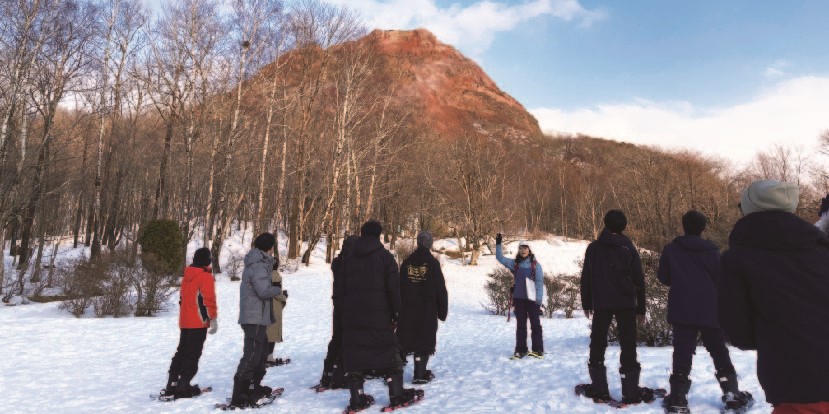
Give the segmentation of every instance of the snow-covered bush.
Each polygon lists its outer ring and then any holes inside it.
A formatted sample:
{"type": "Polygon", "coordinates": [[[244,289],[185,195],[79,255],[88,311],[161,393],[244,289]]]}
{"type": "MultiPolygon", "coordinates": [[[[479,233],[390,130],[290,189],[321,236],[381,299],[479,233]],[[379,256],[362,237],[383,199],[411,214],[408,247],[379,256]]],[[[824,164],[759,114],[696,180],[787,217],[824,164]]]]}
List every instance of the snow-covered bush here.
{"type": "Polygon", "coordinates": [[[231,281],[237,281],[241,280],[241,273],[243,269],[243,258],[235,253],[229,253],[227,262],[224,267],[231,281]]]}
{"type": "Polygon", "coordinates": [[[60,286],[66,299],[61,303],[60,308],[68,311],[75,316],[79,317],[83,315],[88,307],[92,305],[95,296],[100,295],[102,282],[107,279],[106,268],[101,263],[82,260],[75,260],[68,263],[58,271],[58,277],[60,286]]]}
{"type": "Polygon", "coordinates": [[[509,310],[511,302],[511,296],[510,289],[513,284],[513,276],[511,272],[504,268],[497,268],[487,275],[489,279],[485,285],[485,290],[487,297],[487,302],[483,304],[484,309],[496,315],[506,315],[509,310]]]}
{"type": "Polygon", "coordinates": [[[142,266],[135,267],[132,276],[132,283],[136,296],[136,309],[135,316],[152,316],[156,313],[165,309],[164,305],[169,297],[176,291],[173,288],[173,282],[177,279],[176,274],[163,271],[164,265],[158,263],[153,255],[142,255],[142,266]]]}
{"type": "Polygon", "coordinates": [[[416,241],[409,239],[399,239],[395,244],[395,248],[394,253],[398,264],[400,264],[413,253],[416,248],[416,241]]]}
{"type": "Polygon", "coordinates": [[[121,317],[129,314],[134,309],[134,297],[131,295],[133,280],[140,271],[137,266],[122,262],[114,262],[109,264],[107,272],[107,278],[101,283],[100,290],[101,295],[93,298],[93,308],[96,316],[100,317],[107,316],[121,317]]]}
{"type": "Polygon", "coordinates": [[[564,313],[566,318],[572,318],[574,311],[581,308],[580,297],[580,275],[575,275],[560,274],[553,277],[545,277],[545,282],[547,293],[547,300],[545,314],[548,318],[552,318],[555,311],[561,309],[564,313]]]}

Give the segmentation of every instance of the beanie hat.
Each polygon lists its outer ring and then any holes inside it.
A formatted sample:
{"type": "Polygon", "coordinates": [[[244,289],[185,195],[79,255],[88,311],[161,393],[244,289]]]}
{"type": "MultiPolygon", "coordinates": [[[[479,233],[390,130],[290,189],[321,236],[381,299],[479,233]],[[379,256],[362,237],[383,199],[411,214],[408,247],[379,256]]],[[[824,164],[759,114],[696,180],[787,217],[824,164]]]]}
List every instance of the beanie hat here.
{"type": "Polygon", "coordinates": [[[621,233],[625,230],[627,223],[627,219],[625,215],[622,211],[617,209],[609,210],[604,217],[604,224],[606,228],[614,233],[621,233]]]}
{"type": "Polygon", "coordinates": [[[375,237],[379,238],[382,232],[382,225],[378,221],[374,220],[369,220],[362,225],[360,231],[361,236],[375,237]]]}
{"type": "Polygon", "coordinates": [[[697,211],[693,210],[689,210],[682,218],[682,223],[683,229],[686,234],[691,235],[699,236],[705,229],[707,224],[707,220],[705,216],[701,213],[697,211]]]}
{"type": "Polygon", "coordinates": [[[417,236],[417,247],[422,248],[431,249],[433,243],[433,239],[432,234],[428,231],[421,231],[417,236]]]}
{"type": "Polygon", "coordinates": [[[517,246],[518,246],[519,250],[521,246],[526,246],[530,251],[531,254],[532,252],[532,250],[528,242],[529,241],[523,240],[521,241],[519,241],[517,246]]]}
{"type": "Polygon", "coordinates": [[[211,266],[212,262],[211,252],[209,248],[204,247],[196,250],[193,257],[192,265],[196,267],[202,267],[211,266]]]}
{"type": "Polygon", "coordinates": [[[744,214],[747,215],[755,212],[768,211],[784,211],[794,213],[799,201],[799,188],[795,184],[783,182],[776,180],[760,180],[752,183],[742,192],[740,207],[744,214]]]}
{"type": "Polygon", "coordinates": [[[274,235],[270,233],[266,232],[257,236],[253,243],[254,247],[264,252],[271,251],[269,250],[273,249],[276,243],[276,239],[274,235]]]}

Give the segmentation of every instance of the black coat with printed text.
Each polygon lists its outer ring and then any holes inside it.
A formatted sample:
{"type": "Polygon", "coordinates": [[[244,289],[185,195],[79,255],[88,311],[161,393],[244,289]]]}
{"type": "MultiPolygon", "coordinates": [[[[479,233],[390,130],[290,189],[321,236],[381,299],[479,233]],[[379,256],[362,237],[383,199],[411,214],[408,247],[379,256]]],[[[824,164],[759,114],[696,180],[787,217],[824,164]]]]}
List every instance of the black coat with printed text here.
{"type": "Polygon", "coordinates": [[[443,274],[439,263],[426,248],[418,248],[401,264],[401,295],[403,306],[399,319],[397,335],[403,353],[415,353],[434,354],[436,347],[436,334],[438,326],[438,319],[445,321],[448,310],[448,297],[443,274]]]}

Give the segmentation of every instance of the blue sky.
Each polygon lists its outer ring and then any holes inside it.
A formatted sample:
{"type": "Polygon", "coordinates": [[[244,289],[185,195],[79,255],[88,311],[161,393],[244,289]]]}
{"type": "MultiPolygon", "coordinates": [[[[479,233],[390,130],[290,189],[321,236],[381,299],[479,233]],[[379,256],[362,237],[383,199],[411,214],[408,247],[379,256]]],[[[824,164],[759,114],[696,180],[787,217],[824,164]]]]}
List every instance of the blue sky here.
{"type": "Polygon", "coordinates": [[[504,88],[529,107],[548,106],[571,109],[602,102],[627,100],[636,97],[659,101],[684,100],[695,105],[718,106],[733,104],[749,98],[784,74],[827,74],[829,70],[829,26],[824,19],[829,13],[829,1],[641,1],[591,1],[581,1],[583,8],[603,10],[607,17],[586,27],[549,16],[534,18],[510,31],[501,33],[481,57],[491,76],[504,88]],[[776,64],[782,73],[765,71],[776,64]]]}

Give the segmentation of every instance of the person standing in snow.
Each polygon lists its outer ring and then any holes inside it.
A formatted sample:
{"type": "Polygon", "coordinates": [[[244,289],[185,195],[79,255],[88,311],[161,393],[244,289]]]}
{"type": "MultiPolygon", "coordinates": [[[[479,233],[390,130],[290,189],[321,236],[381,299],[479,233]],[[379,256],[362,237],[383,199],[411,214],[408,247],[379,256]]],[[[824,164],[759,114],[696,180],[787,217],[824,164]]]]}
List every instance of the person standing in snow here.
{"type": "Polygon", "coordinates": [[[388,388],[390,407],[398,407],[408,405],[424,397],[422,390],[403,388],[403,371],[404,363],[394,331],[402,305],[400,293],[400,280],[398,266],[392,254],[386,250],[380,240],[382,225],[374,219],[361,225],[360,237],[356,240],[352,254],[343,260],[343,279],[341,287],[343,328],[343,359],[348,378],[350,393],[349,411],[359,411],[371,405],[375,399],[363,393],[364,371],[373,370],[384,375],[388,388]]]}
{"type": "MultiPolygon", "coordinates": [[[[269,326],[267,330],[268,344],[268,354],[266,360],[266,366],[270,367],[283,365],[291,361],[289,358],[274,358],[274,351],[277,343],[283,342],[282,328],[283,310],[286,305],[288,294],[287,290],[283,289],[281,293],[273,298],[272,303],[274,319],[274,323],[269,326]]],[[[274,254],[274,260],[273,269],[271,275],[272,286],[276,286],[282,288],[282,278],[278,270],[279,262],[278,254],[274,254]]]]}
{"type": "Polygon", "coordinates": [[[543,358],[544,351],[542,327],[540,322],[541,308],[544,298],[544,279],[542,267],[536,260],[527,242],[519,242],[518,252],[514,260],[503,256],[502,236],[499,232],[496,236],[496,258],[504,266],[511,271],[514,277],[514,283],[511,289],[512,301],[515,311],[517,325],[516,330],[516,342],[513,359],[518,359],[528,356],[540,359],[543,358]],[[532,349],[528,353],[527,340],[527,318],[530,322],[532,349]]]}
{"type": "Polygon", "coordinates": [[[266,372],[265,364],[267,355],[267,327],[273,324],[274,320],[272,301],[283,292],[281,287],[273,284],[271,276],[275,260],[272,254],[277,240],[274,235],[266,232],[257,236],[253,243],[253,247],[244,258],[244,269],[240,286],[240,310],[238,322],[244,333],[243,354],[234,377],[234,384],[231,405],[238,407],[252,406],[261,398],[272,393],[272,388],[260,384],[266,372]]]}
{"type": "Polygon", "coordinates": [[[179,316],[180,338],[176,353],[173,357],[169,368],[167,385],[162,394],[164,396],[172,396],[176,399],[183,398],[190,398],[201,394],[201,390],[198,385],[191,385],[190,381],[194,378],[198,370],[198,365],[202,352],[207,333],[216,334],[218,327],[217,321],[218,311],[215,290],[215,283],[211,268],[212,259],[209,248],[200,248],[195,251],[191,265],[185,268],[180,290],[180,312],[179,316]]]}
{"type": "Polygon", "coordinates": [[[336,389],[341,388],[345,388],[349,385],[345,382],[345,372],[342,363],[342,298],[343,262],[345,258],[349,257],[358,238],[355,234],[347,237],[343,240],[342,247],[337,257],[332,260],[331,266],[333,279],[332,288],[332,300],[333,304],[332,325],[332,336],[328,346],[328,350],[325,358],[322,376],[319,383],[316,387],[318,390],[322,390],[332,388],[336,389]]]}
{"type": "Polygon", "coordinates": [[[690,375],[693,357],[697,346],[697,337],[701,334],[703,343],[713,360],[716,371],[716,377],[723,392],[722,400],[728,409],[735,410],[750,406],[754,401],[750,393],[739,391],[736,371],[731,361],[722,331],[717,320],[717,290],[721,273],[719,248],[713,242],[700,238],[708,221],[701,212],[690,210],[682,218],[684,235],[676,238],[662,250],[657,275],[661,283],[670,287],[667,319],[673,330],[673,372],[670,378],[671,393],[662,402],[668,413],[681,413],[688,412],[687,394],[691,384],[690,375]]]}
{"type": "Polygon", "coordinates": [[[414,353],[414,367],[413,384],[425,384],[434,379],[433,373],[427,369],[428,360],[436,351],[436,334],[438,327],[438,320],[446,321],[448,309],[448,297],[443,274],[439,263],[430,252],[433,242],[432,233],[423,230],[417,237],[417,249],[401,264],[401,295],[403,307],[400,316],[397,331],[397,337],[404,355],[414,353]]]}
{"type": "Polygon", "coordinates": [[[606,376],[605,353],[608,343],[607,336],[612,320],[616,319],[621,350],[620,357],[621,365],[619,369],[622,386],[623,403],[628,404],[651,402],[655,399],[653,389],[639,386],[641,367],[637,360],[636,344],[637,322],[644,323],[646,310],[644,277],[640,256],[630,239],[622,233],[627,225],[627,218],[621,210],[609,210],[604,217],[604,228],[598,238],[587,246],[581,277],[581,297],[584,313],[588,319],[592,318],[588,369],[592,384],[586,384],[584,395],[598,402],[610,400],[606,376]]]}
{"type": "Polygon", "coordinates": [[[773,180],[760,180],[752,183],[742,192],[740,206],[744,216],[736,222],[729,236],[729,249],[723,253],[721,260],[723,271],[719,292],[719,321],[729,342],[738,348],[757,351],[757,375],[768,402],[774,405],[774,414],[803,413],[829,413],[829,316],[829,236],[794,214],[799,201],[799,188],[794,184],[773,180]]]}

